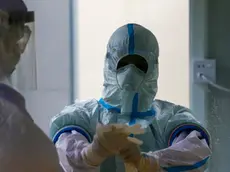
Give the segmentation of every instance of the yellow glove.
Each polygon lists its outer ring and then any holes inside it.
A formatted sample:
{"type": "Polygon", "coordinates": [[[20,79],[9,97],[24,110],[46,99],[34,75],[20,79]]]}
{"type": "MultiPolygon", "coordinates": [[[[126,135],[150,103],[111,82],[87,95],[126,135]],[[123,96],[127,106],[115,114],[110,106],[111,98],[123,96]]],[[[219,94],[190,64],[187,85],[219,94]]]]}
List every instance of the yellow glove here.
{"type": "Polygon", "coordinates": [[[158,157],[152,156],[150,156],[143,154],[140,160],[138,170],[140,172],[160,172],[160,168],[159,164],[158,157]]]}
{"type": "Polygon", "coordinates": [[[158,157],[153,155],[150,156],[146,154],[141,154],[139,147],[140,146],[138,146],[134,144],[129,144],[129,146],[120,152],[120,156],[123,158],[125,165],[126,172],[159,172],[160,168],[158,161],[158,157]]]}
{"type": "Polygon", "coordinates": [[[93,142],[89,146],[84,149],[83,153],[83,157],[85,161],[89,164],[93,166],[97,166],[101,164],[107,157],[118,154],[121,150],[128,146],[132,142],[136,144],[141,144],[143,143],[139,140],[134,138],[130,138],[129,135],[132,134],[142,134],[144,131],[141,127],[140,125],[128,126],[124,124],[114,124],[106,125],[98,124],[96,130],[96,134],[95,134],[93,142]]]}
{"type": "Polygon", "coordinates": [[[123,158],[125,164],[125,168],[126,172],[135,172],[139,171],[136,169],[138,168],[141,157],[141,153],[139,148],[136,144],[130,143],[127,148],[126,148],[122,150],[121,150],[119,155],[123,158]]]}
{"type": "Polygon", "coordinates": [[[119,155],[121,156],[126,164],[129,164],[135,167],[136,168],[138,168],[140,160],[141,160],[141,156],[142,156],[140,151],[139,146],[133,143],[130,143],[127,148],[124,149],[120,151],[119,155]]]}

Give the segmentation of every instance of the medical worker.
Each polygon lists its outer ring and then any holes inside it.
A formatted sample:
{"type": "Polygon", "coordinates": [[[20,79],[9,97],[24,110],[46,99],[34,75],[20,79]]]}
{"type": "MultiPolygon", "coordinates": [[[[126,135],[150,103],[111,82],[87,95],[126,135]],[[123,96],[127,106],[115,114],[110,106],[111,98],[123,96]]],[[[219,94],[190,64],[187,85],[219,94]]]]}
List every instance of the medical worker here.
{"type": "Polygon", "coordinates": [[[77,101],[73,104],[64,108],[61,112],[52,119],[50,131],[51,137],[57,148],[61,164],[66,172],[93,172],[99,170],[102,172],[124,172],[124,163],[133,163],[137,170],[141,172],[159,172],[163,171],[174,172],[190,171],[195,172],[202,172],[206,169],[207,163],[211,153],[210,146],[210,137],[207,131],[194,117],[191,111],[184,107],[165,101],[154,99],[158,88],[157,82],[158,78],[158,63],[159,49],[157,39],[149,30],[138,24],[127,24],[117,29],[111,37],[107,46],[104,69],[104,87],[101,100],[93,99],[82,101],[77,101]],[[136,134],[126,133],[123,129],[114,127],[113,124],[120,124],[132,126],[139,125],[145,130],[144,134],[134,135],[136,134]],[[130,137],[142,140],[143,144],[139,147],[129,140],[130,137]]]}
{"type": "Polygon", "coordinates": [[[28,113],[25,107],[25,101],[22,95],[12,88],[10,84],[9,79],[16,66],[20,59],[20,57],[26,46],[30,36],[31,30],[24,24],[26,23],[34,21],[34,13],[28,11],[26,6],[22,0],[1,0],[0,3],[0,137],[0,172],[60,172],[61,168],[59,164],[58,155],[54,145],[50,140],[34,122],[28,113]]]}

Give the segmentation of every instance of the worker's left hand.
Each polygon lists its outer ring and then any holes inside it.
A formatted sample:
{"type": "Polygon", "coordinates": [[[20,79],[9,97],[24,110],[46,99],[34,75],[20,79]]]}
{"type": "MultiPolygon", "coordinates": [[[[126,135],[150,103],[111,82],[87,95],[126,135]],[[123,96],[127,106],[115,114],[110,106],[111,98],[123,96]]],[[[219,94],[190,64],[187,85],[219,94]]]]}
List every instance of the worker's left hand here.
{"type": "Polygon", "coordinates": [[[137,168],[139,165],[139,163],[141,159],[141,153],[138,145],[134,144],[135,143],[130,143],[127,147],[121,150],[119,154],[123,159],[125,163],[131,164],[137,168]]]}

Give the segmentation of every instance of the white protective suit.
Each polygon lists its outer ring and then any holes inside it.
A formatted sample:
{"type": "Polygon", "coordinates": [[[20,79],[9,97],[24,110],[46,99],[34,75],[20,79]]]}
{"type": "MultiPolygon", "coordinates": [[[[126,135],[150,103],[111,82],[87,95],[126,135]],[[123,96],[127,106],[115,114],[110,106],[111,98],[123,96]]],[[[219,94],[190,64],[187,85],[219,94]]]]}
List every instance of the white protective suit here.
{"type": "Polygon", "coordinates": [[[20,0],[1,0],[0,3],[0,72],[0,133],[1,137],[0,142],[0,172],[61,172],[61,168],[59,163],[57,151],[56,151],[55,147],[50,140],[38,126],[36,125],[27,111],[25,105],[25,101],[22,95],[10,86],[9,78],[20,58],[20,56],[27,43],[29,33],[26,27],[23,27],[25,21],[14,21],[11,14],[15,12],[18,20],[21,16],[17,14],[27,15],[27,10],[25,4],[20,0]]]}
{"type": "MultiPolygon", "coordinates": [[[[54,117],[51,122],[50,133],[53,141],[56,145],[59,155],[61,163],[66,172],[71,172],[96,171],[98,168],[86,163],[82,157],[81,151],[91,143],[96,132],[96,126],[98,122],[105,124],[120,123],[132,125],[139,124],[145,129],[145,133],[134,137],[143,141],[143,145],[141,145],[140,150],[159,162],[160,168],[158,171],[179,172],[184,171],[203,171],[206,167],[206,163],[211,153],[210,148],[210,138],[208,133],[204,127],[194,118],[191,111],[184,107],[168,102],[154,99],[157,92],[158,66],[158,58],[159,52],[158,43],[154,35],[147,29],[137,24],[129,24],[121,27],[116,30],[111,37],[108,43],[104,69],[104,84],[103,95],[100,100],[93,99],[85,101],[77,101],[73,104],[64,108],[64,110],[54,117]],[[146,73],[140,70],[134,64],[128,64],[118,69],[118,61],[129,55],[138,55],[142,57],[147,61],[148,69],[146,73]]],[[[124,162],[120,157],[116,156],[107,158],[100,166],[100,172],[124,172],[124,162]]]]}

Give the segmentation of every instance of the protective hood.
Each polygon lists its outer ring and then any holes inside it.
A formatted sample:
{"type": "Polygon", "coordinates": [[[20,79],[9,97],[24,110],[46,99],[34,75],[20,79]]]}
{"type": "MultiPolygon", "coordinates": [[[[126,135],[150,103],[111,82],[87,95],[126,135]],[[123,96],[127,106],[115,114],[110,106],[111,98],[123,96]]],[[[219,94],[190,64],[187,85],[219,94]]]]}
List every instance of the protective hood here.
{"type": "MultiPolygon", "coordinates": [[[[140,25],[136,24],[128,24],[119,28],[115,31],[111,37],[107,46],[107,51],[105,60],[104,73],[104,84],[103,95],[102,99],[107,106],[116,107],[114,108],[120,109],[123,103],[122,99],[124,96],[124,92],[119,86],[117,79],[117,67],[119,60],[129,55],[137,55],[143,57],[147,61],[148,65],[148,69],[145,74],[139,90],[134,97],[136,100],[136,112],[145,112],[151,110],[153,101],[157,92],[158,66],[159,46],[156,37],[147,29],[140,25]]],[[[131,99],[128,103],[133,103],[131,99]]]]}

